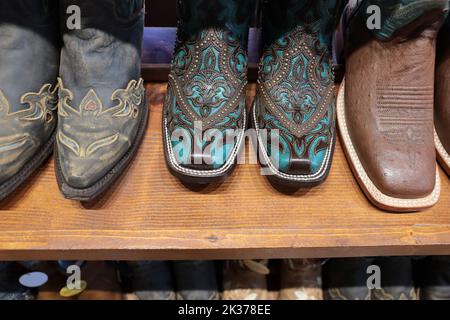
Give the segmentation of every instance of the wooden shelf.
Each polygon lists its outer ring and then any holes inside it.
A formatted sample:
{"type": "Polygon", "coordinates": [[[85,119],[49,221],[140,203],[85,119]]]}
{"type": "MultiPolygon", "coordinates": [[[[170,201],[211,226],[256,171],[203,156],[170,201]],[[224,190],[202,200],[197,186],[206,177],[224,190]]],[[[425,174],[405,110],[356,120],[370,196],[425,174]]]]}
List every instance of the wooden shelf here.
{"type": "MultiPolygon", "coordinates": [[[[337,146],[330,177],[321,187],[291,192],[274,188],[261,173],[258,164],[240,165],[231,177],[223,184],[199,188],[184,185],[171,175],[166,167],[163,154],[161,132],[161,113],[166,84],[148,84],[151,114],[148,131],[137,158],[119,182],[99,201],[87,204],[66,200],[59,194],[51,161],[12,197],[0,204],[0,260],[45,259],[127,260],[142,259],[219,259],[401,255],[419,255],[450,254],[450,181],[442,172],[442,195],[439,204],[432,209],[417,214],[395,214],[379,211],[370,205],[356,183],[344,157],[341,147],[337,146]]],[[[249,103],[255,90],[253,85],[249,91],[249,103]]]]}

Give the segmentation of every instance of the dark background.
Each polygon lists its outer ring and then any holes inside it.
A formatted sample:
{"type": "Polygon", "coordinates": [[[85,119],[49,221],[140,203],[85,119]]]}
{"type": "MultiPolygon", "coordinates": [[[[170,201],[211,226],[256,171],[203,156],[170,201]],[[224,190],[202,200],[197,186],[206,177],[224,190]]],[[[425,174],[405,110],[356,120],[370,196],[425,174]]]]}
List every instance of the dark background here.
{"type": "Polygon", "coordinates": [[[176,12],[176,4],[177,0],[146,0],[146,26],[157,27],[176,27],[177,23],[176,12]]]}
{"type": "Polygon", "coordinates": [[[146,0],[146,26],[169,27],[176,27],[176,0],[146,0]]]}

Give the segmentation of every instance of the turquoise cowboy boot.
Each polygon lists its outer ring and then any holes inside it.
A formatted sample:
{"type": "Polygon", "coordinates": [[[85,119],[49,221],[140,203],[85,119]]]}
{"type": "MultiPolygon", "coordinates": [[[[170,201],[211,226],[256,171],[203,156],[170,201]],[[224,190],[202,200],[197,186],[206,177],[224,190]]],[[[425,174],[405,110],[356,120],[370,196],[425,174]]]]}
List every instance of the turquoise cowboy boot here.
{"type": "Polygon", "coordinates": [[[258,138],[259,150],[259,158],[262,165],[268,169],[266,173],[272,181],[285,185],[299,187],[316,185],[323,182],[329,172],[336,138],[335,121],[334,82],[331,59],[331,46],[332,34],[335,24],[338,1],[332,0],[309,1],[305,0],[275,0],[263,2],[263,29],[264,51],[261,59],[258,83],[258,91],[253,110],[252,115],[258,138]]]}
{"type": "Polygon", "coordinates": [[[168,90],[164,105],[163,122],[164,149],[168,166],[174,175],[186,182],[203,184],[220,181],[230,174],[235,165],[238,152],[243,140],[247,119],[245,103],[245,92],[247,81],[247,44],[249,23],[256,1],[252,0],[185,0],[178,2],[179,16],[178,38],[169,79],[168,90]]]}

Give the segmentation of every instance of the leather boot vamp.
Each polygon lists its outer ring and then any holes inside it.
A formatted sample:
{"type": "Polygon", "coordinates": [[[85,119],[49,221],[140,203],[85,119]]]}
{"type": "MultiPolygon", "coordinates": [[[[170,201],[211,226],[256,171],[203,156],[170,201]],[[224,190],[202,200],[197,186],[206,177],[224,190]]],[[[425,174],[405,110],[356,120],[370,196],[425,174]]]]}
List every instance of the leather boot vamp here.
{"type": "Polygon", "coordinates": [[[82,28],[78,30],[68,30],[65,26],[63,34],[64,45],[61,53],[59,123],[57,136],[59,161],[64,179],[73,188],[86,188],[97,182],[123,157],[135,140],[145,105],[145,94],[143,82],[140,78],[140,59],[142,47],[143,25],[143,8],[123,17],[128,12],[121,12],[115,1],[80,1],[63,1],[63,9],[72,4],[80,5],[81,11],[81,20],[82,28]]]}
{"type": "Polygon", "coordinates": [[[267,130],[267,141],[262,142],[264,150],[270,157],[273,165],[284,174],[313,176],[323,172],[325,167],[330,164],[330,151],[335,132],[334,80],[331,64],[331,36],[337,1],[329,0],[317,2],[313,5],[305,1],[283,1],[268,1],[264,8],[263,37],[265,41],[264,52],[261,59],[258,83],[259,87],[255,104],[255,114],[259,129],[267,130]],[[274,146],[272,141],[275,134],[280,145],[274,146]]]}
{"type": "Polygon", "coordinates": [[[164,110],[165,132],[170,165],[180,172],[186,172],[185,168],[198,171],[194,174],[202,175],[201,171],[220,172],[228,167],[230,162],[234,161],[236,150],[242,139],[246,123],[245,92],[247,81],[247,43],[249,22],[255,2],[251,0],[239,1],[220,0],[216,1],[188,0],[179,3],[179,24],[177,45],[175,49],[164,110]]]}
{"type": "Polygon", "coordinates": [[[416,38],[403,41],[394,40],[383,42],[372,39],[349,55],[347,62],[345,99],[346,103],[346,115],[349,133],[363,167],[374,184],[384,193],[392,197],[405,198],[420,198],[428,195],[434,190],[436,169],[433,136],[433,108],[435,37],[438,24],[421,32],[416,38]]]}
{"type": "Polygon", "coordinates": [[[29,162],[51,136],[56,124],[56,97],[55,88],[59,65],[59,44],[55,2],[35,1],[33,6],[36,10],[33,14],[25,1],[0,1],[0,148],[0,183],[4,182],[17,173],[25,164],[29,162]]]}

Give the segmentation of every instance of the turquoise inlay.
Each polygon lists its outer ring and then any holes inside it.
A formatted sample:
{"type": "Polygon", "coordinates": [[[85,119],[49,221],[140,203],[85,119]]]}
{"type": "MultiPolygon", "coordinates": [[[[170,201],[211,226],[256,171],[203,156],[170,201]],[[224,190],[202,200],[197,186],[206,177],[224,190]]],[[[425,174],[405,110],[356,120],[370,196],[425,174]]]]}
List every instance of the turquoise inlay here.
{"type": "Polygon", "coordinates": [[[204,163],[211,169],[220,168],[228,160],[234,147],[235,139],[228,142],[226,133],[228,129],[238,130],[244,128],[243,115],[245,111],[245,98],[239,96],[241,88],[246,82],[247,66],[247,60],[246,43],[248,35],[249,20],[255,4],[255,0],[183,0],[179,8],[180,18],[178,34],[178,42],[175,51],[171,74],[175,80],[180,91],[176,93],[171,87],[165,100],[174,102],[169,110],[169,132],[175,132],[180,128],[186,129],[189,134],[190,143],[172,141],[172,147],[185,148],[178,159],[182,165],[187,165],[195,167],[188,156],[195,150],[201,150],[205,155],[205,159],[212,159],[212,163],[204,163]],[[193,123],[193,117],[203,123],[203,134],[199,136],[194,136],[193,123]],[[208,139],[216,131],[221,133],[222,138],[208,139]],[[182,102],[186,101],[186,107],[182,102]]]}
{"type": "Polygon", "coordinates": [[[333,73],[331,67],[331,40],[336,17],[337,1],[333,0],[281,0],[279,1],[264,1],[263,28],[263,37],[265,41],[265,47],[261,63],[260,81],[268,93],[273,107],[282,112],[286,120],[282,121],[269,110],[266,99],[257,99],[257,104],[260,126],[264,129],[280,129],[280,154],[271,154],[270,138],[267,152],[273,159],[275,163],[279,161],[279,170],[286,173],[297,174],[290,172],[293,159],[301,159],[305,165],[302,174],[314,174],[321,168],[335,130],[334,117],[334,103],[332,98],[328,101],[323,102],[324,96],[333,85],[333,73]],[[290,126],[300,129],[314,120],[312,128],[300,136],[296,136],[290,126]],[[316,113],[323,103],[324,112],[319,121],[315,120],[316,113]],[[308,50],[303,49],[293,52],[306,43],[308,50]],[[291,125],[286,127],[286,121],[290,121],[291,125]],[[288,71],[284,75],[283,70],[288,71]],[[284,58],[289,54],[289,58],[284,58]],[[275,79],[275,84],[271,82],[275,79]]]}

